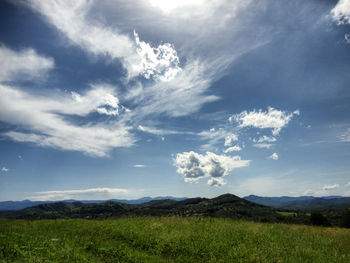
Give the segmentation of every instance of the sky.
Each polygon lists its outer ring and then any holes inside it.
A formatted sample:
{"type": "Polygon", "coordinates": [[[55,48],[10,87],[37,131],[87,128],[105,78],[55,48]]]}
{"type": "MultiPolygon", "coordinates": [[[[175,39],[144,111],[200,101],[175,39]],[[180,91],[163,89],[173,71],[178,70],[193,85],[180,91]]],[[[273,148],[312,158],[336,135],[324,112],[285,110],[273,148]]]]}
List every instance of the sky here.
{"type": "Polygon", "coordinates": [[[227,193],[243,196],[252,194],[264,196],[350,195],[350,0],[297,0],[285,1],[263,0],[188,0],[184,1],[156,0],[79,0],[75,1],[3,0],[0,4],[0,200],[133,199],[145,196],[212,197],[227,193]]]}

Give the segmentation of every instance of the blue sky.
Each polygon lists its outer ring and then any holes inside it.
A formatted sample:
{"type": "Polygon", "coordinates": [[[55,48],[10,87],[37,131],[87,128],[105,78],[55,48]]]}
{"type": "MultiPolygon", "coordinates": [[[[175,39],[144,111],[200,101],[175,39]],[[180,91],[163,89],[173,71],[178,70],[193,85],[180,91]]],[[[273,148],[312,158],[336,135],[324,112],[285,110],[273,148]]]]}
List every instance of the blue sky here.
{"type": "Polygon", "coordinates": [[[210,197],[229,192],[241,196],[252,194],[268,196],[331,195],[350,195],[350,1],[293,0],[289,1],[207,1],[203,0],[181,1],[148,0],[140,1],[24,1],[0,1],[0,200],[43,200],[132,198],[166,195],[193,197],[197,196],[210,197]]]}

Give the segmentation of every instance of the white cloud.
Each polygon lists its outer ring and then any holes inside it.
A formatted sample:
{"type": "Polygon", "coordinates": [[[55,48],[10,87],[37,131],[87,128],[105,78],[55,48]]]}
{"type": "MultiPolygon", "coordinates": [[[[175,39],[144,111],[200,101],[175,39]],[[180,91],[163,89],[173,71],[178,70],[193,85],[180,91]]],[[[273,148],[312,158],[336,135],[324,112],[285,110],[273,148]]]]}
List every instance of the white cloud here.
{"type": "Polygon", "coordinates": [[[269,137],[264,135],[264,136],[261,137],[257,139],[253,139],[253,142],[260,143],[266,142],[270,143],[275,142],[278,140],[274,137],[269,137]]]}
{"type": "Polygon", "coordinates": [[[228,135],[227,135],[225,139],[224,146],[231,146],[233,142],[233,141],[237,141],[238,140],[238,136],[235,134],[230,134],[228,135]]]}
{"type": "Polygon", "coordinates": [[[326,190],[331,190],[335,189],[339,187],[339,184],[335,184],[331,185],[326,185],[322,187],[322,189],[328,191],[326,190]]]}
{"type": "Polygon", "coordinates": [[[149,44],[143,41],[140,41],[139,35],[134,31],[134,34],[137,48],[137,52],[142,59],[141,63],[143,68],[142,69],[142,73],[148,80],[152,75],[154,79],[165,81],[169,81],[173,79],[181,70],[179,66],[179,59],[176,51],[170,43],[165,43],[160,45],[156,48],[152,48],[149,44]]]}
{"type": "Polygon", "coordinates": [[[175,1],[159,0],[150,0],[150,3],[154,6],[160,8],[163,12],[168,13],[174,10],[175,9],[180,8],[191,7],[195,7],[198,5],[204,4],[204,0],[179,0],[175,1]]]}
{"type": "Polygon", "coordinates": [[[292,113],[289,113],[285,111],[278,110],[271,107],[268,107],[267,111],[262,111],[261,109],[258,111],[254,110],[249,112],[245,111],[238,114],[232,115],[229,119],[230,121],[234,121],[238,122],[240,128],[247,127],[251,127],[263,129],[272,129],[272,134],[275,136],[279,134],[282,128],[283,128],[287,125],[294,115],[298,115],[301,113],[297,110],[292,113]]]}
{"type": "MultiPolygon", "coordinates": [[[[230,64],[239,56],[268,42],[275,30],[271,30],[264,26],[257,26],[253,16],[246,16],[243,12],[261,12],[261,8],[250,5],[251,1],[203,1],[200,5],[196,5],[196,11],[191,9],[192,4],[170,4],[175,8],[171,15],[166,17],[148,1],[119,1],[115,2],[85,1],[45,1],[31,0],[29,5],[44,16],[48,22],[56,27],[71,42],[90,53],[119,59],[127,70],[130,78],[141,74],[159,81],[143,83],[143,87],[134,90],[126,96],[132,103],[137,103],[137,108],[133,112],[132,117],[141,119],[150,115],[167,115],[173,117],[184,116],[199,110],[203,104],[217,100],[217,96],[211,95],[207,92],[212,82],[222,75],[230,64]],[[159,45],[152,45],[140,40],[137,34],[132,35],[133,28],[147,37],[152,36],[154,42],[163,43],[159,45]],[[179,51],[179,56],[171,44],[163,42],[169,38],[179,51]],[[249,30],[239,30],[251,26],[256,34],[251,34],[249,30]],[[183,5],[190,8],[180,9],[174,7],[183,5]],[[184,58],[180,68],[179,57],[184,58]],[[192,23],[188,24],[190,16],[192,23]],[[213,50],[214,42],[217,47],[213,50]]],[[[170,2],[160,5],[169,6],[170,2]]]]}
{"type": "Polygon", "coordinates": [[[276,153],[274,153],[270,156],[268,157],[273,160],[278,160],[279,158],[278,154],[276,153]]]}
{"type": "Polygon", "coordinates": [[[93,188],[77,190],[61,190],[47,191],[35,192],[33,196],[28,197],[28,199],[35,201],[62,200],[80,198],[78,199],[84,198],[91,199],[117,197],[114,195],[123,196],[129,193],[129,190],[125,189],[117,188],[111,188],[101,187],[99,188],[93,188]]]}
{"type": "Polygon", "coordinates": [[[42,78],[45,72],[53,68],[54,66],[54,62],[52,58],[48,58],[38,55],[36,51],[30,48],[21,50],[17,52],[10,49],[4,46],[0,46],[0,59],[1,63],[0,72],[0,81],[16,80],[18,73],[21,77],[21,80],[33,78],[42,78]]]}
{"type": "Polygon", "coordinates": [[[263,148],[270,149],[272,145],[272,144],[263,143],[259,143],[257,144],[253,144],[254,147],[259,148],[263,148]]]}
{"type": "Polygon", "coordinates": [[[1,170],[3,172],[8,172],[9,170],[10,169],[6,167],[2,167],[1,170]]]}
{"type": "Polygon", "coordinates": [[[174,164],[177,168],[177,172],[184,177],[185,182],[193,182],[197,181],[202,178],[211,177],[207,184],[214,185],[218,185],[224,182],[223,180],[210,180],[213,178],[219,178],[223,177],[227,175],[234,169],[248,166],[250,162],[249,160],[241,160],[240,156],[235,156],[217,155],[211,152],[208,152],[204,155],[197,153],[193,151],[188,152],[178,153],[175,157],[174,164]]]}
{"type": "Polygon", "coordinates": [[[92,1],[83,0],[75,1],[46,1],[30,0],[28,3],[30,7],[44,16],[48,22],[54,26],[68,38],[72,43],[93,54],[102,56],[107,55],[114,59],[118,58],[122,60],[124,65],[127,69],[131,77],[141,73],[141,59],[137,53],[135,43],[128,36],[121,34],[118,30],[103,26],[100,21],[87,20],[87,16],[93,3],[92,1]]]}
{"type": "Polygon", "coordinates": [[[242,149],[240,146],[236,145],[231,147],[230,147],[224,150],[224,151],[222,152],[227,153],[235,151],[241,151],[242,149]]]}
{"type": "Polygon", "coordinates": [[[136,164],[132,167],[138,168],[142,168],[147,167],[145,165],[141,164],[136,164]]]}
{"type": "Polygon", "coordinates": [[[350,44],[350,34],[346,34],[345,33],[344,38],[346,42],[346,43],[350,44]]]}
{"type": "Polygon", "coordinates": [[[221,128],[217,129],[213,128],[207,131],[203,131],[197,134],[197,135],[201,137],[202,140],[206,140],[210,142],[202,147],[204,148],[211,148],[215,145],[222,141],[224,141],[224,145],[227,146],[231,146],[233,141],[237,141],[238,139],[238,135],[237,135],[231,131],[221,128]]]}
{"type": "Polygon", "coordinates": [[[339,0],[335,7],[331,10],[331,14],[332,18],[338,25],[345,24],[349,24],[350,22],[350,1],[348,0],[339,0]]]}
{"type": "Polygon", "coordinates": [[[207,183],[208,185],[213,186],[220,187],[226,184],[226,181],[222,178],[221,177],[215,178],[213,177],[209,179],[207,183]]]}
{"type": "Polygon", "coordinates": [[[195,134],[191,132],[189,132],[178,131],[172,130],[161,129],[150,127],[144,126],[142,125],[138,125],[138,130],[148,133],[157,135],[161,135],[178,134],[195,134]]]}
{"type": "Polygon", "coordinates": [[[121,122],[112,121],[96,123],[76,124],[66,119],[63,114],[70,115],[86,116],[100,108],[108,107],[107,114],[111,110],[115,112],[120,110],[117,98],[111,92],[111,88],[104,86],[94,86],[81,96],[73,93],[73,97],[66,94],[56,94],[48,96],[34,96],[18,89],[0,84],[0,103],[2,106],[0,113],[0,120],[16,125],[30,131],[31,132],[10,131],[3,134],[16,141],[23,142],[31,142],[43,147],[52,147],[64,150],[71,150],[80,151],[93,156],[106,156],[111,149],[117,147],[127,147],[132,146],[135,141],[129,131],[130,128],[121,122]]]}
{"type": "Polygon", "coordinates": [[[338,136],[338,140],[341,142],[350,142],[350,128],[347,129],[338,136]]]}
{"type": "Polygon", "coordinates": [[[343,186],[345,187],[350,187],[350,182],[348,182],[348,183],[343,186]]]}
{"type": "Polygon", "coordinates": [[[138,34],[134,31],[134,40],[125,34],[121,33],[119,29],[110,27],[103,24],[100,20],[92,19],[89,15],[95,2],[85,0],[73,1],[47,1],[29,0],[29,6],[44,16],[48,22],[57,28],[61,32],[74,44],[94,55],[107,56],[113,59],[120,59],[127,70],[130,78],[140,74],[148,78],[153,77],[158,80],[167,81],[175,77],[177,73],[182,69],[179,66],[179,59],[176,52],[171,44],[167,43],[162,44],[154,48],[144,41],[140,41],[138,34]]]}

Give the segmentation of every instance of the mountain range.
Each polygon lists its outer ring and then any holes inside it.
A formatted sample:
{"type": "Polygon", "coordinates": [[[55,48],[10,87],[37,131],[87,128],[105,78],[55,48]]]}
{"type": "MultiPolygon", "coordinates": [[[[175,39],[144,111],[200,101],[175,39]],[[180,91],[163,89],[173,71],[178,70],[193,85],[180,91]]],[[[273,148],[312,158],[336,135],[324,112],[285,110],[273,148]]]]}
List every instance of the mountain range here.
{"type": "Polygon", "coordinates": [[[126,216],[197,216],[222,217],[240,219],[248,219],[256,221],[271,221],[276,222],[283,217],[275,211],[275,209],[251,202],[231,194],[225,194],[212,199],[204,198],[190,198],[178,201],[171,199],[159,199],[137,204],[129,204],[110,200],[102,203],[63,202],[47,203],[25,208],[17,211],[3,211],[2,215],[9,218],[31,219],[54,218],[80,218],[99,219],[126,216]]]}
{"type": "Polygon", "coordinates": [[[255,203],[275,208],[279,209],[288,210],[309,210],[307,211],[314,210],[343,210],[350,209],[350,197],[336,196],[315,197],[311,196],[290,197],[286,196],[278,197],[262,197],[254,195],[245,196],[244,199],[255,203]]]}

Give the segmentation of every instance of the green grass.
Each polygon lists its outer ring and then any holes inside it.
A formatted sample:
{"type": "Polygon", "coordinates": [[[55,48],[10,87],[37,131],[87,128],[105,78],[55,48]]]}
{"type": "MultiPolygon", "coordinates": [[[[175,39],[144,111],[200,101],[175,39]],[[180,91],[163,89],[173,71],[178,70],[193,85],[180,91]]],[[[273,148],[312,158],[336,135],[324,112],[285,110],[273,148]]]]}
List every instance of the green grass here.
{"type": "Polygon", "coordinates": [[[278,214],[285,216],[297,216],[297,213],[295,212],[291,212],[277,211],[278,214]]]}
{"type": "Polygon", "coordinates": [[[58,220],[0,220],[0,262],[226,262],[328,262],[350,262],[350,229],[316,227],[296,225],[258,223],[225,219],[197,218],[164,218],[127,218],[103,220],[86,220],[80,219],[58,220]]]}

